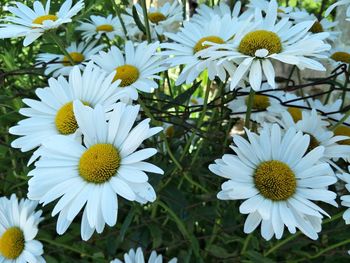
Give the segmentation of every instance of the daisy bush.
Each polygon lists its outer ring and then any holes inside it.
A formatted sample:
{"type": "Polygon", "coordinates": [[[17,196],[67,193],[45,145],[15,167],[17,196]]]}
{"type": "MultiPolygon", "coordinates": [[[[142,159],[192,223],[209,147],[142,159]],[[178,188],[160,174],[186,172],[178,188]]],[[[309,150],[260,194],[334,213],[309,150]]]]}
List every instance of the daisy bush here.
{"type": "Polygon", "coordinates": [[[313,1],[242,0],[238,1],[172,0],[137,1],[115,0],[32,0],[21,1],[1,0],[0,12],[0,263],[73,262],[177,263],[257,262],[349,262],[350,244],[350,59],[350,43],[347,37],[350,30],[350,0],[321,0],[313,1]]]}

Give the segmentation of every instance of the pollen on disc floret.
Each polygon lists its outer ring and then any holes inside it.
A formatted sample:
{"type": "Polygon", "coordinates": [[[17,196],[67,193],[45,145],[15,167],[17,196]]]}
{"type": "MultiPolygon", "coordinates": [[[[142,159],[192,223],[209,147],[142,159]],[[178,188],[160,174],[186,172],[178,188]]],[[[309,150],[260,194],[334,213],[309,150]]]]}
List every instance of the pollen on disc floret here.
{"type": "Polygon", "coordinates": [[[25,247],[25,240],[23,232],[19,227],[11,227],[6,230],[0,238],[0,254],[5,258],[14,260],[20,256],[25,247]]]}
{"type": "Polygon", "coordinates": [[[79,173],[82,178],[86,181],[91,183],[100,184],[106,182],[117,173],[117,171],[120,165],[121,158],[117,149],[111,144],[95,144],[86,150],[81,157],[79,163],[79,173]]]}
{"type": "Polygon", "coordinates": [[[282,45],[280,37],[275,33],[271,31],[263,30],[258,30],[249,33],[244,36],[240,42],[239,46],[238,47],[238,51],[246,55],[254,57],[257,50],[264,49],[268,50],[269,54],[269,55],[277,53],[280,53],[282,50],[282,45]]]}
{"type": "Polygon", "coordinates": [[[297,187],[295,174],[288,165],[280,161],[276,160],[272,160],[263,162],[257,166],[254,175],[254,182],[256,187],[263,196],[271,200],[278,201],[286,200],[292,196],[295,192],[297,187]]]}

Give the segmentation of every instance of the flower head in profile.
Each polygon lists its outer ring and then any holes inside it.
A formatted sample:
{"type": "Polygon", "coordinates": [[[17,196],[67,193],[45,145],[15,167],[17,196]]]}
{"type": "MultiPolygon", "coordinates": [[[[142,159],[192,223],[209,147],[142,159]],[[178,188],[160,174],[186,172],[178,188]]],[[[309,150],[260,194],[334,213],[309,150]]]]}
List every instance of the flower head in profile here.
{"type": "Polygon", "coordinates": [[[72,7],[72,0],[66,0],[62,5],[57,13],[55,15],[50,8],[50,0],[47,0],[45,7],[43,5],[40,1],[35,1],[32,9],[25,5],[19,2],[15,2],[16,6],[12,6],[7,9],[14,15],[5,17],[3,21],[10,23],[0,24],[0,39],[2,38],[25,37],[23,44],[24,46],[28,46],[47,31],[53,29],[57,28],[63,24],[71,22],[71,18],[77,14],[80,10],[84,8],[84,4],[83,0],[80,0],[72,7]]]}
{"type": "Polygon", "coordinates": [[[113,17],[112,15],[108,15],[107,17],[92,15],[89,20],[80,23],[80,25],[75,29],[82,32],[83,39],[88,41],[92,39],[92,38],[99,39],[104,35],[110,40],[114,40],[116,36],[124,37],[121,24],[118,17],[113,17]]]}
{"type": "Polygon", "coordinates": [[[137,91],[141,91],[149,93],[158,87],[158,84],[153,79],[159,79],[158,73],[168,69],[164,65],[162,58],[157,51],[159,46],[159,42],[148,44],[144,41],[136,46],[133,42],[127,41],[125,45],[124,51],[113,45],[108,52],[100,51],[99,54],[92,57],[93,61],[109,74],[114,73],[114,81],[120,80],[120,87],[129,94],[130,98],[137,101],[138,95],[137,91]]]}
{"type": "Polygon", "coordinates": [[[275,70],[272,62],[277,61],[287,64],[295,65],[301,69],[307,68],[320,71],[325,71],[324,66],[315,59],[324,57],[323,52],[330,49],[330,45],[326,44],[323,40],[328,37],[328,33],[310,34],[309,30],[315,21],[305,21],[294,25],[286,18],[277,21],[277,2],[273,0],[269,3],[269,7],[265,17],[263,17],[261,12],[255,12],[255,23],[247,24],[246,28],[235,35],[233,42],[228,44],[218,43],[214,43],[210,48],[202,50],[200,56],[213,60],[218,60],[218,65],[230,61],[238,66],[231,76],[231,89],[234,89],[243,78],[249,76],[249,83],[255,91],[260,90],[263,77],[266,77],[268,83],[275,88],[275,70]]]}
{"type": "MultiPolygon", "coordinates": [[[[74,65],[73,65],[68,57],[64,55],[60,54],[44,53],[40,53],[36,59],[39,67],[42,62],[46,64],[45,74],[48,75],[52,74],[54,78],[61,75],[64,76],[68,76],[74,65]]],[[[72,42],[66,49],[74,63],[76,65],[82,70],[85,68],[86,64],[91,58],[94,55],[103,49],[105,45],[96,45],[98,41],[93,41],[89,43],[87,42],[82,42],[78,44],[76,42],[72,42]]]]}
{"type": "Polygon", "coordinates": [[[80,135],[79,129],[73,110],[73,101],[78,100],[91,107],[95,107],[98,103],[108,112],[117,101],[127,97],[126,93],[120,89],[117,82],[112,83],[113,75],[106,76],[108,75],[90,62],[82,74],[76,65],[71,72],[68,81],[63,77],[49,79],[49,87],[36,89],[36,94],[40,100],[30,99],[24,99],[23,102],[29,107],[20,109],[19,113],[27,117],[27,118],[18,122],[16,126],[10,128],[9,133],[21,136],[12,142],[11,146],[15,148],[19,148],[23,151],[28,151],[40,146],[42,142],[54,135],[60,134],[74,137],[80,135]]]}
{"type": "Polygon", "coordinates": [[[129,106],[119,101],[107,115],[104,108],[98,105],[93,109],[79,101],[74,101],[74,113],[78,125],[83,135],[83,142],[75,140],[70,137],[61,135],[53,136],[44,142],[37,152],[40,158],[35,164],[35,169],[30,172],[29,188],[28,195],[30,199],[37,200],[45,205],[54,201],[58,200],[52,212],[52,216],[59,214],[57,224],[57,234],[63,234],[80,211],[83,210],[81,226],[81,235],[83,240],[88,240],[95,230],[100,234],[106,225],[113,226],[117,223],[118,203],[118,196],[130,201],[135,201],[142,204],[155,201],[156,197],[154,189],[148,182],[147,172],[163,174],[162,170],[153,164],[143,161],[156,154],[157,150],[153,148],[148,148],[137,150],[144,141],[159,132],[162,128],[149,128],[150,119],[145,119],[132,129],[139,112],[139,106],[129,106]]]}
{"type": "Polygon", "coordinates": [[[232,138],[235,145],[231,147],[235,154],[227,154],[208,167],[212,172],[228,180],[221,185],[222,190],[218,194],[218,198],[224,200],[245,200],[240,206],[240,212],[248,215],[244,225],[244,233],[252,233],[261,223],[261,233],[264,239],[269,240],[275,235],[277,239],[281,239],[286,225],[290,233],[295,233],[297,228],[311,239],[318,239],[318,233],[321,229],[321,221],[326,212],[312,201],[321,201],[335,205],[336,194],[328,190],[328,186],[337,182],[333,171],[328,163],[320,162],[324,152],[324,146],[319,146],[308,152],[310,141],[310,136],[297,131],[293,128],[288,129],[284,135],[282,129],[276,124],[263,128],[259,135],[246,130],[248,140],[236,135],[232,138]]]}
{"type": "Polygon", "coordinates": [[[37,202],[26,199],[18,200],[14,193],[9,199],[5,197],[0,197],[0,262],[4,263],[23,262],[36,262],[41,263],[46,262],[42,256],[43,252],[43,245],[38,241],[35,238],[38,232],[38,225],[44,219],[41,217],[42,211],[35,211],[37,206],[37,202]]]}
{"type": "MultiPolygon", "coordinates": [[[[129,252],[124,254],[124,262],[118,259],[115,259],[110,262],[111,263],[145,263],[144,255],[141,248],[140,247],[136,249],[136,253],[134,249],[130,249],[129,252]]],[[[163,263],[163,258],[161,254],[157,254],[157,252],[156,251],[152,251],[150,256],[147,262],[150,263],[163,263]]],[[[177,263],[177,259],[175,258],[174,258],[167,262],[170,263],[177,263]]]]}

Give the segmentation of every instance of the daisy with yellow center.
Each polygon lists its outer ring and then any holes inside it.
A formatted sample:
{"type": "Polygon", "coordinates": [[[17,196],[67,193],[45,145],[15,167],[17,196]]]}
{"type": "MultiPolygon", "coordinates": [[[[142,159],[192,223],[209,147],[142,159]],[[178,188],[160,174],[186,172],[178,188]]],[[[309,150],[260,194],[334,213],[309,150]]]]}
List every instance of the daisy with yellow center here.
{"type": "Polygon", "coordinates": [[[176,81],[176,85],[179,85],[185,82],[188,84],[194,81],[204,70],[208,70],[209,79],[213,80],[217,76],[223,81],[225,81],[227,76],[226,72],[229,74],[234,71],[236,67],[231,63],[226,62],[218,65],[216,60],[203,59],[198,55],[202,52],[211,47],[213,43],[220,44],[229,43],[240,29],[244,23],[249,23],[249,20],[240,21],[237,17],[232,18],[230,14],[227,14],[221,17],[217,16],[211,17],[201,24],[196,22],[188,21],[184,22],[184,25],[178,33],[165,33],[166,36],[174,42],[168,43],[162,43],[161,45],[164,50],[162,54],[169,56],[168,62],[172,68],[179,65],[186,65],[176,81]]]}
{"type": "Polygon", "coordinates": [[[311,34],[307,32],[315,22],[311,21],[301,22],[294,26],[285,19],[280,23],[277,18],[277,2],[273,0],[268,5],[269,7],[264,18],[261,13],[256,11],[255,16],[256,23],[252,24],[247,24],[245,28],[241,28],[234,38],[232,43],[226,44],[215,44],[211,47],[201,51],[199,56],[212,60],[217,60],[219,65],[225,62],[230,62],[237,65],[237,69],[233,72],[231,79],[231,89],[234,89],[244,77],[249,77],[249,83],[256,92],[261,89],[261,84],[264,76],[271,87],[275,88],[275,71],[272,62],[275,60],[288,64],[295,65],[301,69],[309,68],[314,70],[325,71],[324,66],[314,59],[322,57],[322,53],[331,47],[323,41],[328,35],[326,34],[311,34]],[[284,26],[280,26],[283,21],[284,26]]]}
{"type": "MultiPolygon", "coordinates": [[[[157,36],[162,36],[166,32],[177,32],[179,27],[180,27],[183,20],[183,7],[181,1],[176,0],[171,3],[167,2],[161,6],[157,7],[151,6],[148,10],[147,14],[149,22],[152,38],[153,39],[158,40],[157,36]]],[[[134,5],[140,18],[143,23],[144,20],[143,11],[141,6],[138,3],[134,5]]],[[[133,17],[131,7],[125,10],[133,17]]]]}
{"type": "Polygon", "coordinates": [[[14,193],[9,200],[5,197],[0,197],[0,213],[2,217],[0,220],[0,262],[8,263],[15,262],[46,262],[42,256],[43,252],[43,247],[41,243],[34,239],[38,231],[38,224],[44,219],[41,217],[42,210],[35,212],[37,202],[24,199],[18,200],[14,193]]]}
{"type": "Polygon", "coordinates": [[[49,78],[49,87],[45,88],[37,88],[36,93],[40,100],[28,99],[24,99],[23,102],[30,107],[20,109],[20,113],[28,118],[21,121],[9,130],[9,133],[22,136],[11,143],[12,147],[19,148],[23,151],[28,151],[40,146],[44,140],[48,139],[54,135],[60,134],[74,137],[79,135],[78,126],[73,109],[73,100],[80,100],[86,105],[93,107],[98,104],[102,105],[106,111],[110,110],[117,100],[128,98],[128,94],[118,86],[120,81],[112,82],[114,76],[111,73],[109,76],[99,68],[95,66],[90,62],[85,69],[83,73],[81,73],[78,66],[74,66],[70,73],[68,81],[62,76],[57,79],[53,78],[49,78]]]}
{"type": "Polygon", "coordinates": [[[162,58],[157,51],[159,47],[159,42],[148,44],[144,41],[136,46],[133,42],[127,41],[125,44],[124,52],[114,45],[106,52],[100,51],[98,55],[93,56],[92,60],[105,71],[109,74],[114,73],[113,81],[120,81],[120,87],[129,94],[130,99],[137,100],[139,91],[150,93],[159,86],[153,79],[158,79],[157,73],[161,72],[167,69],[165,66],[162,58]]]}
{"type": "MultiPolygon", "coordinates": [[[[271,88],[268,83],[264,83],[262,86],[261,92],[255,94],[253,98],[252,110],[250,118],[254,121],[260,124],[263,124],[271,119],[271,114],[268,110],[271,108],[281,108],[279,100],[284,101],[284,92],[280,91],[276,91],[270,92],[271,88]]],[[[249,88],[242,88],[238,93],[235,99],[228,103],[228,107],[232,112],[231,117],[236,118],[238,117],[244,119],[246,114],[248,102],[249,88]]]]}
{"type": "Polygon", "coordinates": [[[2,38],[25,37],[23,44],[24,46],[28,46],[47,31],[57,28],[63,24],[71,22],[71,18],[77,14],[80,10],[84,8],[84,4],[83,0],[80,0],[72,7],[72,0],[66,0],[61,6],[57,13],[51,10],[50,9],[50,0],[47,0],[45,6],[39,1],[35,1],[32,9],[19,2],[15,2],[16,6],[11,6],[7,9],[15,16],[8,16],[3,20],[10,23],[6,24],[0,24],[0,39],[2,38]]]}
{"type": "Polygon", "coordinates": [[[290,233],[295,233],[297,228],[311,239],[318,239],[318,233],[321,229],[321,222],[324,214],[328,216],[326,212],[312,201],[321,201],[335,205],[336,194],[328,190],[328,186],[336,182],[336,178],[329,164],[320,162],[323,156],[324,147],[319,146],[307,153],[311,136],[298,132],[293,128],[287,129],[286,133],[276,124],[263,128],[259,135],[246,130],[248,140],[238,135],[233,136],[234,146],[230,146],[236,155],[227,154],[208,167],[212,172],[228,180],[222,184],[222,189],[218,194],[218,198],[222,200],[245,200],[240,206],[240,212],[248,215],[244,225],[244,233],[252,233],[261,222],[261,233],[264,239],[269,240],[275,235],[277,239],[282,238],[285,225],[290,233]]]}
{"type": "Polygon", "coordinates": [[[114,40],[117,36],[124,37],[124,34],[122,30],[122,27],[118,18],[119,17],[113,17],[112,15],[108,15],[107,17],[92,15],[89,20],[84,21],[80,22],[80,25],[75,29],[82,32],[83,39],[88,41],[94,38],[99,40],[104,34],[109,40],[114,40]]]}
{"type": "Polygon", "coordinates": [[[129,106],[123,103],[117,103],[107,115],[104,108],[98,104],[94,109],[84,105],[78,100],[73,103],[74,114],[78,125],[83,135],[83,142],[75,140],[70,137],[60,135],[54,136],[50,139],[45,141],[39,153],[40,158],[35,164],[35,169],[30,172],[29,190],[28,197],[46,204],[59,199],[52,213],[53,216],[59,214],[57,225],[57,234],[63,234],[80,211],[84,209],[81,226],[81,235],[83,240],[88,240],[95,230],[100,234],[106,225],[112,226],[116,224],[118,208],[117,197],[122,197],[130,201],[135,201],[140,203],[153,202],[156,197],[154,190],[148,182],[147,172],[162,174],[162,170],[156,166],[144,161],[146,159],[156,154],[157,150],[153,148],[137,150],[144,141],[162,130],[162,128],[150,128],[148,119],[142,121],[132,129],[139,112],[139,106],[129,106]],[[54,198],[47,198],[55,192],[59,194],[54,198]],[[55,163],[60,163],[59,168],[55,163]]]}
{"type": "Polygon", "coordinates": [[[66,49],[67,53],[69,53],[71,57],[74,62],[73,66],[68,57],[62,54],[43,53],[39,54],[36,60],[38,64],[38,67],[42,67],[41,63],[45,63],[46,67],[45,72],[46,75],[52,75],[53,77],[64,76],[68,76],[74,65],[76,65],[82,70],[85,68],[86,64],[91,58],[92,56],[96,54],[103,49],[106,45],[97,45],[97,40],[89,42],[79,42],[81,43],[72,42],[66,49]]]}
{"type": "MultiPolygon", "coordinates": [[[[350,139],[350,137],[344,135],[338,135],[329,130],[330,123],[322,118],[317,112],[315,108],[311,111],[302,110],[302,119],[295,122],[293,116],[287,111],[282,112],[282,118],[280,124],[286,129],[292,127],[310,136],[310,142],[309,146],[308,151],[310,151],[318,146],[324,146],[324,151],[322,159],[323,162],[327,162],[333,165],[333,160],[337,160],[341,158],[345,159],[350,158],[350,146],[345,144],[340,143],[350,139]]],[[[334,165],[335,169],[338,167],[334,165]]]]}

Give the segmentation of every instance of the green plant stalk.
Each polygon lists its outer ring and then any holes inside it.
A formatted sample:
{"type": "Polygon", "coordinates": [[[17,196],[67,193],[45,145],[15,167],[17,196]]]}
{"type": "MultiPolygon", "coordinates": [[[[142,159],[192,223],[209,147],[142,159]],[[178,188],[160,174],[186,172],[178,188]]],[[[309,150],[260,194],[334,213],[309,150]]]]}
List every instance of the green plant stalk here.
{"type": "Polygon", "coordinates": [[[143,12],[145,26],[146,30],[146,34],[148,43],[151,43],[151,35],[149,23],[147,12],[146,0],[141,0],[141,4],[143,12]]]}
{"type": "Polygon", "coordinates": [[[248,247],[250,241],[253,236],[253,234],[251,233],[248,235],[247,236],[244,241],[243,246],[240,253],[242,255],[244,255],[248,247]]]}
{"type": "Polygon", "coordinates": [[[118,5],[115,2],[115,0],[111,0],[112,4],[114,7],[120,22],[122,27],[122,29],[124,33],[126,40],[128,40],[128,37],[126,27],[124,22],[121,16],[120,10],[118,5]]]}
{"type": "Polygon", "coordinates": [[[73,59],[69,53],[65,48],[63,43],[59,37],[54,33],[56,32],[47,32],[46,34],[52,39],[59,48],[64,55],[68,58],[69,62],[73,65],[75,65],[75,63],[73,59]]]}
{"type": "Polygon", "coordinates": [[[54,240],[50,240],[45,238],[36,238],[41,241],[55,246],[58,247],[69,250],[70,251],[74,252],[84,257],[94,258],[94,260],[98,260],[95,257],[88,254],[86,254],[86,252],[81,251],[77,249],[76,249],[70,245],[66,245],[61,243],[55,242],[54,240]]]}
{"type": "Polygon", "coordinates": [[[255,92],[251,87],[248,99],[247,108],[247,110],[245,118],[245,126],[248,130],[250,127],[250,118],[253,104],[255,92]]]}
{"type": "MultiPolygon", "coordinates": [[[[160,138],[164,141],[167,151],[170,157],[177,167],[181,170],[182,170],[182,167],[178,160],[175,157],[171,150],[167,139],[165,134],[162,131],[160,134],[160,138]]],[[[139,96],[138,101],[145,113],[155,124],[160,125],[160,122],[155,119],[153,115],[145,104],[139,96]]]]}
{"type": "Polygon", "coordinates": [[[348,84],[350,75],[349,74],[348,70],[346,70],[345,73],[345,81],[343,86],[342,99],[341,109],[343,109],[345,101],[346,94],[347,90],[346,91],[348,84]]]}
{"type": "Polygon", "coordinates": [[[182,0],[183,8],[183,20],[186,20],[186,0],[182,0]]]}
{"type": "Polygon", "coordinates": [[[158,200],[157,202],[167,213],[173,220],[175,222],[183,236],[186,238],[190,241],[193,248],[194,253],[197,258],[200,259],[199,246],[198,240],[192,235],[188,232],[186,227],[181,219],[177,216],[175,212],[169,208],[166,204],[161,201],[158,200]]]}
{"type": "MultiPolygon", "coordinates": [[[[200,116],[198,121],[196,127],[198,130],[200,128],[204,120],[204,118],[206,114],[208,101],[210,90],[211,81],[208,78],[208,81],[206,87],[205,95],[203,105],[203,109],[200,116]]],[[[195,133],[193,132],[188,140],[186,145],[180,158],[179,157],[180,162],[183,160],[187,153],[191,145],[191,141],[192,142],[195,135],[195,133]]]]}
{"type": "Polygon", "coordinates": [[[330,127],[330,130],[333,131],[337,128],[344,123],[344,122],[350,115],[350,110],[348,110],[345,114],[337,123],[330,127]]]}
{"type": "Polygon", "coordinates": [[[317,258],[323,254],[329,251],[338,247],[343,246],[349,243],[350,243],[350,239],[348,239],[343,241],[330,246],[318,252],[317,254],[313,255],[309,256],[311,255],[306,256],[310,259],[314,259],[317,258]]]}

